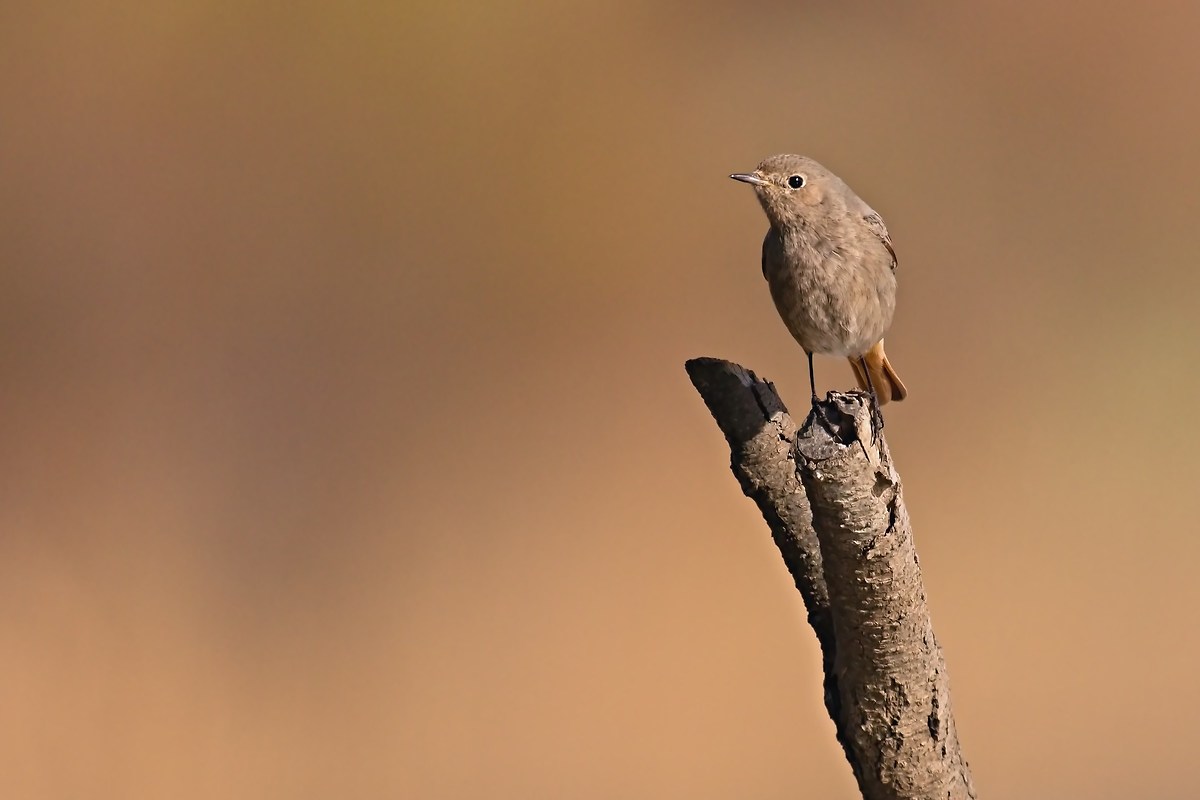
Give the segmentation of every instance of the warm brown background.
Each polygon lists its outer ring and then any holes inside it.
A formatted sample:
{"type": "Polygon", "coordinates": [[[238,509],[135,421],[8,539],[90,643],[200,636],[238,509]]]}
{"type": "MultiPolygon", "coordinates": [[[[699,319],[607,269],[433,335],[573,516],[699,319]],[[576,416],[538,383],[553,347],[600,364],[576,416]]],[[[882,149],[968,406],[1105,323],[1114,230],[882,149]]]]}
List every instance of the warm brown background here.
{"type": "MultiPolygon", "coordinates": [[[[799,411],[808,392],[802,356],[773,313],[757,262],[764,222],[749,190],[724,177],[776,151],[802,151],[828,163],[887,217],[900,255],[901,308],[888,345],[912,395],[888,413],[888,434],[906,484],[936,624],[949,658],[962,737],[984,798],[1194,798],[1200,660],[1195,400],[1200,390],[1198,4],[1083,11],[1079,3],[870,6],[658,2],[347,4],[129,0],[115,3],[7,4],[0,12],[0,471],[0,796],[7,798],[854,798],[853,783],[821,706],[818,650],[764,526],[727,471],[725,445],[683,375],[682,360],[702,353],[740,360],[771,378],[799,411]]],[[[851,385],[846,364],[823,359],[817,375],[824,388],[851,385]]]]}

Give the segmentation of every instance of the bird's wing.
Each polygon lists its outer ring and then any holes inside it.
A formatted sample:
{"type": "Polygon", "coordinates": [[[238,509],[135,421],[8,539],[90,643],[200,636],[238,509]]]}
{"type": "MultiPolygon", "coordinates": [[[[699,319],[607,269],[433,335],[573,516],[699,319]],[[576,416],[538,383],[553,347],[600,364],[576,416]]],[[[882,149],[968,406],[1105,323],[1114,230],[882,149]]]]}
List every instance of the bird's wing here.
{"type": "Polygon", "coordinates": [[[778,238],[773,225],[768,231],[763,240],[761,258],[761,267],[764,279],[768,278],[767,272],[768,252],[772,244],[773,237],[778,238]]]}
{"type": "Polygon", "coordinates": [[[897,257],[887,228],[881,216],[877,212],[869,211],[862,217],[872,233],[878,236],[891,255],[891,267],[893,271],[897,268],[897,257]]]}

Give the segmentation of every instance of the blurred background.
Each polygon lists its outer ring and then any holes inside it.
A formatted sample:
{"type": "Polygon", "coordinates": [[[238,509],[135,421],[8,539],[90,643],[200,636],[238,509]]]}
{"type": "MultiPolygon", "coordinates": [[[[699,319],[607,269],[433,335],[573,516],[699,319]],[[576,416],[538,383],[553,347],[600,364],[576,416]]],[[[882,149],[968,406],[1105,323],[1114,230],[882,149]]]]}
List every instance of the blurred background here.
{"type": "MultiPolygon", "coordinates": [[[[887,347],[912,396],[889,409],[887,433],[905,483],[938,634],[948,655],[960,733],[982,797],[1193,797],[1200,664],[1193,422],[1200,356],[1197,256],[1200,5],[1182,2],[1083,13],[1076,3],[883,4],[604,2],[287,4],[193,0],[117,3],[7,4],[0,10],[0,658],[0,795],[9,798],[856,798],[855,786],[822,707],[819,650],[765,526],[728,471],[728,450],[682,370],[689,356],[730,357],[768,377],[801,413],[808,393],[803,356],[774,313],[757,263],[765,221],[749,189],[726,178],[775,152],[805,152],[839,173],[888,220],[900,259],[900,307],[887,347]]],[[[853,385],[844,360],[818,361],[821,389],[853,385]]]]}

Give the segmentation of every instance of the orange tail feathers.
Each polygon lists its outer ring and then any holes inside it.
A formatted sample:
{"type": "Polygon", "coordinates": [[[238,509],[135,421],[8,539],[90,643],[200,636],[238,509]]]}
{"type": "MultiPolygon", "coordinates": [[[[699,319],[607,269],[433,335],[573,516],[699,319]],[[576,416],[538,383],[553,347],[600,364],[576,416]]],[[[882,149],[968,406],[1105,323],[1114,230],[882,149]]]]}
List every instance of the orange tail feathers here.
{"type": "Polygon", "coordinates": [[[884,351],[884,342],[881,340],[859,358],[850,358],[849,360],[861,389],[868,390],[867,373],[870,377],[870,385],[874,387],[880,406],[892,400],[901,401],[907,397],[907,390],[889,361],[884,351]],[[864,363],[867,369],[864,373],[864,363]]]}

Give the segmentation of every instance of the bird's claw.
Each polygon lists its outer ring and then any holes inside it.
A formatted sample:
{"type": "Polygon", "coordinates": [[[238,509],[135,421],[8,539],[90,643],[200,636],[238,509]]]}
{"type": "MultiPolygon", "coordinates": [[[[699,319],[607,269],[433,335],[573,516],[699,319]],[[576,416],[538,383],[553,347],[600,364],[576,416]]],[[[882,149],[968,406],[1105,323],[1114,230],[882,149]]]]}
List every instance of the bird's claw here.
{"type": "Polygon", "coordinates": [[[821,403],[818,397],[814,394],[811,399],[812,409],[812,416],[821,421],[827,430],[833,432],[837,430],[839,426],[835,421],[830,419],[825,408],[821,403]]]}
{"type": "Polygon", "coordinates": [[[884,426],[884,421],[877,398],[873,395],[868,397],[871,416],[871,441],[872,445],[876,444],[882,433],[884,426]]]}

